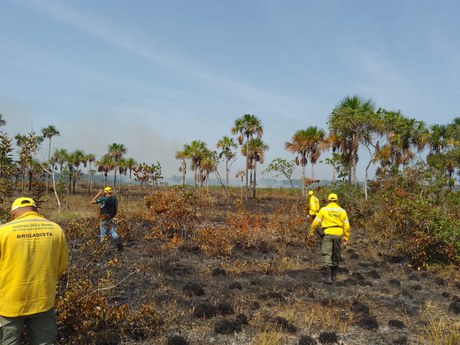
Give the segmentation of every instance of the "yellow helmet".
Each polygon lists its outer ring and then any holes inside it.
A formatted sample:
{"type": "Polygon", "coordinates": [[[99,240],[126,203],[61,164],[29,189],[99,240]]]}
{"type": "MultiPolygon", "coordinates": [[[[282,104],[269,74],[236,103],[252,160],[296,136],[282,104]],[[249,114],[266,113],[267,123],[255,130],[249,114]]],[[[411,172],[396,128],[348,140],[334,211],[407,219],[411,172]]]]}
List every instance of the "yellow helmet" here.
{"type": "Polygon", "coordinates": [[[105,187],[104,190],[104,192],[109,193],[113,192],[112,191],[112,188],[108,186],[109,187],[105,187]]]}
{"type": "Polygon", "coordinates": [[[34,200],[30,198],[26,197],[22,197],[18,198],[12,203],[11,210],[12,211],[19,208],[29,206],[36,207],[36,204],[34,200]]]}
{"type": "Polygon", "coordinates": [[[309,191],[308,192],[309,195],[313,195],[315,193],[311,190],[309,191]]]}
{"type": "Polygon", "coordinates": [[[332,193],[328,195],[328,200],[331,201],[338,201],[338,197],[337,194],[333,193],[332,193]]]}

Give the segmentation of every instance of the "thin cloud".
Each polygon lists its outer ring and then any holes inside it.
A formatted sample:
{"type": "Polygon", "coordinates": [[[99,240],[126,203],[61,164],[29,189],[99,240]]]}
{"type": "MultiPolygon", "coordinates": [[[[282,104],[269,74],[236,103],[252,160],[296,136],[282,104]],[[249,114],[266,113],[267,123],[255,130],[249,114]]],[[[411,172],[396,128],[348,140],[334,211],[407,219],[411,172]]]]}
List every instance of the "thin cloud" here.
{"type": "Polygon", "coordinates": [[[151,44],[139,41],[134,29],[120,31],[112,26],[110,22],[99,16],[89,13],[83,13],[60,2],[55,1],[35,0],[35,1],[22,1],[23,6],[35,9],[39,12],[66,25],[71,26],[146,59],[171,71],[178,77],[188,76],[198,80],[203,81],[220,88],[222,93],[226,95],[232,95],[236,98],[249,100],[255,105],[263,109],[268,109],[276,113],[283,113],[286,117],[294,119],[290,114],[289,109],[301,108],[302,104],[294,100],[273,94],[269,94],[242,82],[220,77],[207,71],[197,63],[174,55],[161,49],[154,49],[151,44]],[[126,32],[130,32],[129,36],[126,32]]]}

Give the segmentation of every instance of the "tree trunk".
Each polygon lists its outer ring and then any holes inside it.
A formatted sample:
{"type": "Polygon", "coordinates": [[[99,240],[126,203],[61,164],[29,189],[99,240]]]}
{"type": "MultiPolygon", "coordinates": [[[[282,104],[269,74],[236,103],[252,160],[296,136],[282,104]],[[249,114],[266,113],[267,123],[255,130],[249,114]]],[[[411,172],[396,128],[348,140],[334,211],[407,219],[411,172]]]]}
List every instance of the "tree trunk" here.
{"type": "Polygon", "coordinates": [[[254,173],[253,180],[253,198],[256,198],[256,185],[257,187],[256,178],[256,169],[257,163],[255,160],[254,164],[254,168],[253,169],[254,173]]]}
{"type": "Polygon", "coordinates": [[[302,182],[301,180],[302,188],[302,196],[305,197],[305,189],[306,191],[305,184],[305,164],[302,164],[302,173],[301,178],[302,182]]]}

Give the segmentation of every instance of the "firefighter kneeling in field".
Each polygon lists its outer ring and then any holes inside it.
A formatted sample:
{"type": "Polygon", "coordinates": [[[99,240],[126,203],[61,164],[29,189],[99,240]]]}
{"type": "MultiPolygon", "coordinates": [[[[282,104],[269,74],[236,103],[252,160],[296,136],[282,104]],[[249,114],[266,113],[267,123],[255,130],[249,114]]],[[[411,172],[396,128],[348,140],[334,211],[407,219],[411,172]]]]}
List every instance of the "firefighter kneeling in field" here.
{"type": "Polygon", "coordinates": [[[338,205],[338,198],[337,194],[331,193],[328,197],[329,204],[321,208],[311,226],[310,236],[314,236],[318,227],[321,226],[324,236],[322,236],[321,251],[322,262],[325,272],[325,276],[323,282],[327,284],[331,284],[335,278],[341,255],[341,244],[347,245],[350,234],[350,225],[346,211],[338,205]]]}

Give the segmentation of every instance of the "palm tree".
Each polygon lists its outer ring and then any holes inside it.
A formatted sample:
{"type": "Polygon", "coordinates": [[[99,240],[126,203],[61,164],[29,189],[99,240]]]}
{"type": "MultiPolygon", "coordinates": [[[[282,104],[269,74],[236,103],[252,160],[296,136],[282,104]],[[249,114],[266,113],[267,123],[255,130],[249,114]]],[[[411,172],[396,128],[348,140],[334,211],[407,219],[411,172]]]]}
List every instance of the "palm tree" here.
{"type": "MultiPolygon", "coordinates": [[[[240,134],[238,137],[238,141],[239,145],[242,145],[255,137],[257,138],[261,138],[263,134],[263,128],[260,120],[254,115],[250,114],[246,114],[241,117],[236,119],[234,123],[234,126],[231,130],[232,134],[240,134]]],[[[245,173],[246,179],[246,189],[249,185],[248,180],[248,172],[250,164],[249,157],[246,156],[246,169],[245,173]]]]}
{"type": "Polygon", "coordinates": [[[85,161],[87,162],[88,166],[89,183],[88,184],[88,190],[91,194],[92,187],[93,185],[93,181],[95,170],[92,169],[92,162],[93,164],[96,160],[96,158],[94,154],[87,154],[85,157],[85,161]]]}
{"type": "MultiPolygon", "coordinates": [[[[48,140],[48,164],[50,164],[51,160],[51,141],[52,137],[61,135],[59,134],[61,133],[57,130],[55,126],[52,125],[48,125],[50,126],[41,129],[42,134],[43,138],[49,139],[48,140]]],[[[47,176],[46,183],[46,189],[48,193],[49,185],[49,176],[47,176]]]]}
{"type": "Polygon", "coordinates": [[[69,154],[67,150],[65,149],[56,149],[54,152],[52,157],[51,160],[54,164],[58,164],[59,168],[59,171],[62,173],[64,166],[65,163],[67,162],[69,154]]]}
{"type": "Polygon", "coordinates": [[[249,160],[249,166],[251,170],[251,176],[250,180],[251,180],[253,198],[257,197],[256,196],[256,188],[257,184],[256,181],[257,163],[264,164],[265,151],[269,149],[268,145],[263,142],[260,138],[255,138],[248,141],[244,144],[242,148],[242,152],[249,160]]]}
{"type": "Polygon", "coordinates": [[[114,164],[114,187],[116,187],[116,182],[117,172],[119,169],[118,164],[119,166],[119,161],[127,151],[127,149],[124,144],[114,143],[108,146],[108,154],[113,158],[114,164]]]}
{"type": "Polygon", "coordinates": [[[68,166],[70,171],[69,188],[69,193],[71,190],[74,195],[76,194],[76,189],[77,181],[81,174],[81,172],[79,168],[82,163],[86,165],[86,157],[85,153],[81,150],[77,149],[68,155],[67,160],[68,166]]]}
{"type": "Polygon", "coordinates": [[[218,155],[219,159],[224,158],[225,160],[226,183],[226,187],[230,186],[229,185],[229,181],[230,167],[236,156],[236,154],[233,150],[237,148],[237,144],[234,142],[233,138],[227,137],[229,136],[224,136],[223,138],[219,139],[216,145],[217,148],[221,150],[218,155]]]}
{"type": "Polygon", "coordinates": [[[209,154],[209,150],[207,147],[206,143],[199,140],[194,140],[189,144],[185,144],[183,150],[187,158],[191,159],[191,169],[195,171],[195,187],[197,187],[201,179],[201,161],[209,154]]]}
{"type": "Polygon", "coordinates": [[[216,152],[210,151],[208,150],[200,162],[200,186],[202,187],[204,182],[206,186],[207,189],[208,187],[209,177],[210,173],[215,172],[217,168],[217,156],[216,152]]]}
{"type": "Polygon", "coordinates": [[[128,173],[128,187],[131,183],[132,177],[132,173],[134,169],[137,164],[136,160],[133,158],[131,157],[124,160],[124,166],[128,173]]]}
{"type": "Polygon", "coordinates": [[[6,124],[6,120],[4,119],[2,114],[0,114],[0,127],[5,126],[6,124]]]}
{"type": "Polygon", "coordinates": [[[107,184],[108,173],[116,167],[113,157],[108,154],[106,154],[101,157],[99,161],[96,162],[98,172],[103,172],[104,180],[104,186],[108,185],[107,184]]]}
{"type": "Polygon", "coordinates": [[[356,172],[358,157],[359,144],[363,136],[367,135],[367,125],[369,116],[373,114],[375,106],[372,99],[365,100],[356,95],[351,97],[347,96],[341,100],[337,106],[333,110],[329,118],[328,123],[330,132],[345,140],[339,148],[342,154],[346,157],[345,161],[350,160],[349,182],[353,183],[357,183],[357,176],[356,172]]]}
{"type": "Polygon", "coordinates": [[[184,147],[184,150],[180,150],[176,152],[175,158],[181,161],[181,165],[179,168],[179,172],[181,172],[182,176],[182,184],[183,188],[185,188],[186,180],[186,170],[187,166],[186,164],[187,154],[184,147]]]}
{"type": "Polygon", "coordinates": [[[387,144],[391,150],[391,164],[398,170],[400,165],[408,165],[415,157],[416,153],[414,149],[419,152],[423,151],[423,150],[429,142],[429,132],[424,122],[403,116],[400,112],[384,111],[382,115],[385,126],[385,131],[387,135],[387,144]]]}
{"type": "Polygon", "coordinates": [[[327,147],[327,143],[325,140],[325,131],[315,126],[311,126],[304,130],[300,130],[296,131],[292,138],[291,142],[285,142],[285,149],[290,152],[296,154],[295,162],[302,167],[302,196],[305,196],[305,168],[308,163],[309,158],[312,165],[312,179],[314,179],[314,167],[322,152],[327,147]]]}

